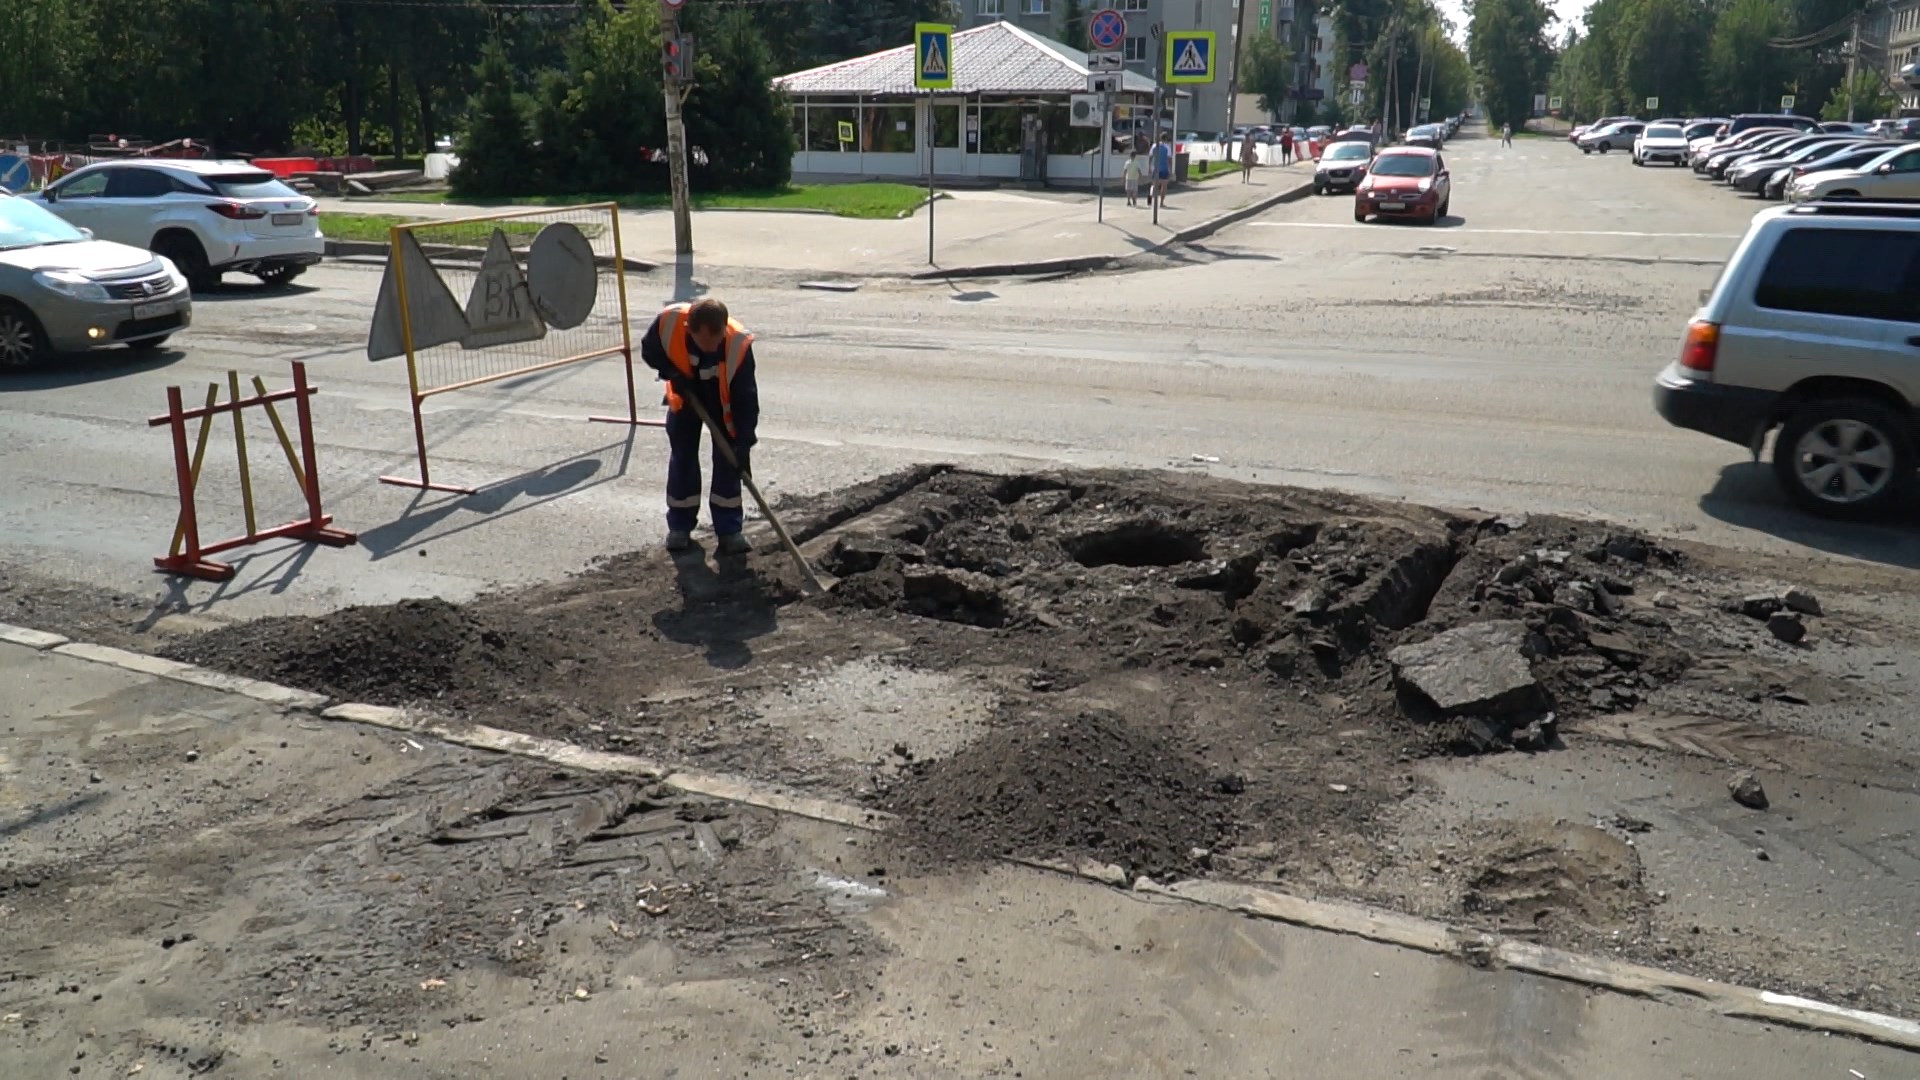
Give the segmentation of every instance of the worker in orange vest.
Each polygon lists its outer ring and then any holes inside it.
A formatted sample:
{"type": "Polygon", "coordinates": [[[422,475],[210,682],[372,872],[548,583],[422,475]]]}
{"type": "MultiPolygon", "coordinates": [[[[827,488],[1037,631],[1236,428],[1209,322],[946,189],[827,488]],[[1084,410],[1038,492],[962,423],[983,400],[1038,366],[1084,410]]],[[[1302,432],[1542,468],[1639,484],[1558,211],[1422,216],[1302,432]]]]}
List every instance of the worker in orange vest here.
{"type": "Polygon", "coordinates": [[[685,399],[693,395],[730,441],[734,456],[732,461],[716,446],[712,455],[713,476],[707,500],[720,553],[742,555],[751,547],[743,536],[742,472],[750,474],[749,455],[755,439],[759,407],[751,334],[731,318],[725,304],[714,298],[669,306],[655,318],[641,341],[641,359],[666,382],[665,401],[669,410],[666,422],[670,453],[666,483],[668,551],[688,549],[697,520],[701,493],[700,443],[703,423],[685,399]]]}

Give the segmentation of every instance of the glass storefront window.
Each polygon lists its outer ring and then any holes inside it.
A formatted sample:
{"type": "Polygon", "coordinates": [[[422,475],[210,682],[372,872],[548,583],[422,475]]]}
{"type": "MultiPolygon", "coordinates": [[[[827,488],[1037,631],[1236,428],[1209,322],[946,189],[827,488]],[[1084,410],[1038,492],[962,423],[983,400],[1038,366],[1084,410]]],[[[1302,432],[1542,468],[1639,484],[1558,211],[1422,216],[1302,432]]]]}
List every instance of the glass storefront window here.
{"type": "Polygon", "coordinates": [[[981,125],[980,154],[1020,154],[1022,149],[1021,106],[995,106],[987,105],[980,108],[981,125]]]}
{"type": "Polygon", "coordinates": [[[869,152],[901,152],[910,153],[915,151],[915,107],[911,104],[867,104],[863,113],[862,148],[869,152]]]}

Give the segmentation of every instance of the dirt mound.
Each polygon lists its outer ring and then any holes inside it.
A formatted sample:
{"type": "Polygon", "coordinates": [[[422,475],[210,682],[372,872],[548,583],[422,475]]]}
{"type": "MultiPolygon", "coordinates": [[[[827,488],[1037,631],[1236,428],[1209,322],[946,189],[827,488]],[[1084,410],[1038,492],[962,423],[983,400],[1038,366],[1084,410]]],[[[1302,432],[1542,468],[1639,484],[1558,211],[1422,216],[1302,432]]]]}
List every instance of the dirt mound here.
{"type": "Polygon", "coordinates": [[[397,604],[346,608],[318,619],[284,617],[263,619],[198,635],[164,650],[170,658],[313,690],[343,699],[399,706],[499,686],[527,685],[542,681],[557,660],[543,644],[517,631],[496,625],[468,608],[431,598],[401,601],[397,604]]]}
{"type": "Polygon", "coordinates": [[[1006,856],[1037,858],[1092,856],[1137,874],[1176,876],[1200,871],[1212,849],[1231,839],[1233,796],[1244,788],[1236,776],[1214,776],[1184,747],[1158,733],[1111,715],[1085,713],[1041,722],[1042,727],[1002,729],[981,738],[952,757],[917,765],[886,793],[882,805],[900,817],[901,834],[935,858],[971,861],[1006,856]]]}

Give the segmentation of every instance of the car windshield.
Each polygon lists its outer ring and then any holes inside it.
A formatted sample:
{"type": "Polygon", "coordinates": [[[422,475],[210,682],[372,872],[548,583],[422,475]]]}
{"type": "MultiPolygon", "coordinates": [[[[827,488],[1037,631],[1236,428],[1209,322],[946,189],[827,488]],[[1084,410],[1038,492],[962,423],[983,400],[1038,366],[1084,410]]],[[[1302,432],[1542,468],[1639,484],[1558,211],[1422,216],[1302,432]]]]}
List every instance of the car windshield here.
{"type": "Polygon", "coordinates": [[[1407,154],[1388,154],[1376,159],[1370,171],[1376,176],[1418,177],[1431,176],[1434,171],[1434,159],[1423,155],[1407,154]]]}
{"type": "Polygon", "coordinates": [[[14,197],[0,197],[0,250],[85,241],[86,237],[76,228],[33,202],[14,197]]]}
{"type": "Polygon", "coordinates": [[[1352,160],[1363,159],[1368,156],[1368,144],[1355,142],[1336,143],[1323,155],[1324,159],[1337,160],[1352,160]]]}
{"type": "Polygon", "coordinates": [[[1677,139],[1683,137],[1682,129],[1676,126],[1666,125],[1658,125],[1647,128],[1644,134],[1647,139],[1677,139]]]}
{"type": "Polygon", "coordinates": [[[299,194],[269,172],[248,172],[208,176],[203,179],[220,195],[229,198],[300,198],[299,194]]]}

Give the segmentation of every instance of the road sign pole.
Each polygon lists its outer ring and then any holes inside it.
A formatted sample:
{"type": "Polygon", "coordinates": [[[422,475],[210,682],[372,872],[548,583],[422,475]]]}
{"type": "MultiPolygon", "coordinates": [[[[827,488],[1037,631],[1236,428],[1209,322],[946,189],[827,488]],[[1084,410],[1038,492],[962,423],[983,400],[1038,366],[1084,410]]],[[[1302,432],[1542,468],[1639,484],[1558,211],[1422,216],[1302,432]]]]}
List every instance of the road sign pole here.
{"type": "Polygon", "coordinates": [[[936,123],[935,114],[935,93],[930,89],[928,93],[926,116],[927,134],[927,193],[928,247],[928,262],[930,266],[935,264],[935,244],[934,209],[936,200],[935,183],[936,123]]]}
{"type": "Polygon", "coordinates": [[[1097,179],[1097,222],[1104,223],[1104,195],[1108,169],[1108,150],[1111,140],[1112,105],[1107,95],[1102,94],[1099,99],[1103,118],[1101,128],[1102,141],[1099,157],[1099,175],[1097,179]]]}

